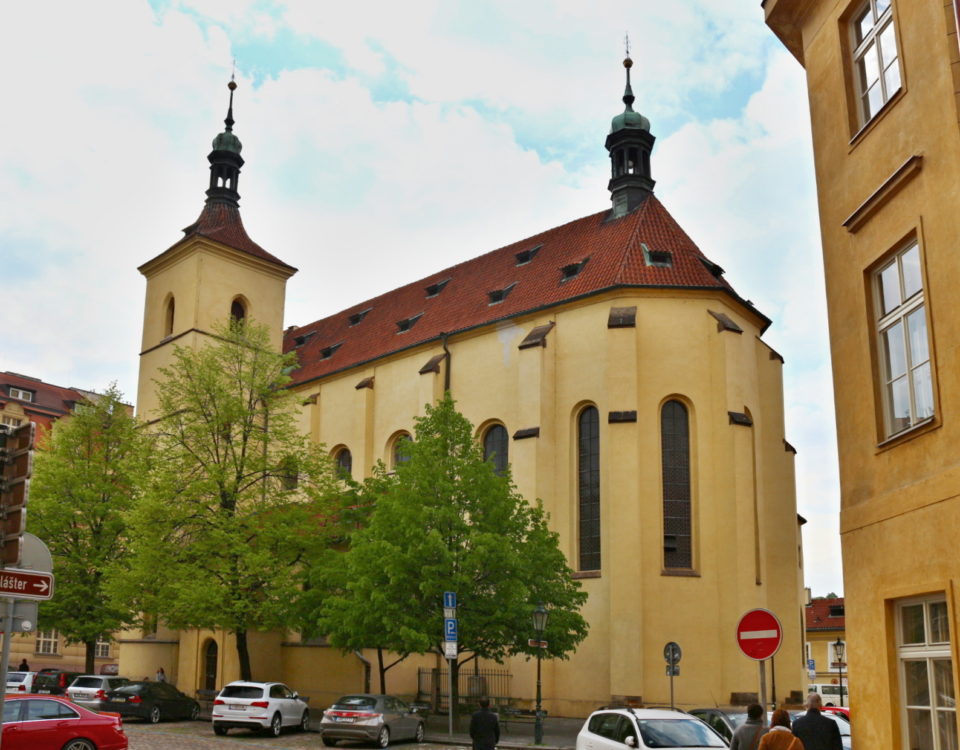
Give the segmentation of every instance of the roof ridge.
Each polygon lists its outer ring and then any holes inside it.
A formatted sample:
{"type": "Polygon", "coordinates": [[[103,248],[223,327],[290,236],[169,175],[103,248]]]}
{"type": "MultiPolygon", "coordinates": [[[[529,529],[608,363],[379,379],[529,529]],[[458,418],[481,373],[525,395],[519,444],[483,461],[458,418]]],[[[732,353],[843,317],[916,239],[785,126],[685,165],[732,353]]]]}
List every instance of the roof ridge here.
{"type": "Polygon", "coordinates": [[[647,211],[647,207],[651,199],[655,199],[652,193],[643,201],[631,215],[634,219],[634,225],[621,257],[620,265],[614,278],[615,282],[622,283],[624,276],[629,265],[629,260],[633,256],[636,246],[639,242],[640,227],[647,211]]]}

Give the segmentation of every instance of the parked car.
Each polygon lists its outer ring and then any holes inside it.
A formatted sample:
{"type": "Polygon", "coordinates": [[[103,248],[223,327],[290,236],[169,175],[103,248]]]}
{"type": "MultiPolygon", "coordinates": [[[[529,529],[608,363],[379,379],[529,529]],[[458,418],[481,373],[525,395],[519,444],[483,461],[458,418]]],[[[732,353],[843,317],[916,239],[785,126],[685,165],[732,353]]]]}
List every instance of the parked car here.
{"type": "Polygon", "coordinates": [[[31,693],[34,677],[36,673],[31,671],[16,671],[7,673],[6,693],[31,693]]]}
{"type": "Polygon", "coordinates": [[[836,713],[844,716],[849,722],[850,718],[850,711],[849,707],[830,706],[826,706],[822,708],[822,712],[836,713]]]}
{"type": "Polygon", "coordinates": [[[747,711],[740,707],[718,708],[697,708],[687,711],[692,715],[702,720],[727,740],[728,743],[732,741],[734,731],[747,720],[747,711]]]}
{"type": "Polygon", "coordinates": [[[81,672],[68,671],[52,668],[39,670],[35,675],[32,688],[34,693],[41,694],[64,695],[68,686],[72,683],[74,679],[82,674],[81,672]]]}
{"type": "Polygon", "coordinates": [[[119,713],[123,716],[141,718],[156,724],[162,720],[188,719],[195,720],[199,718],[200,708],[197,701],[183,693],[169,683],[163,682],[136,681],[130,682],[110,691],[106,695],[106,700],[102,702],[102,710],[119,713]]]}
{"type": "Polygon", "coordinates": [[[73,704],[63,697],[28,695],[10,695],[5,698],[1,747],[5,750],[128,750],[128,739],[124,732],[121,718],[115,715],[103,715],[73,704]]]}
{"type": "Polygon", "coordinates": [[[576,739],[576,750],[623,750],[628,746],[638,748],[671,748],[675,750],[690,750],[694,748],[726,748],[728,744],[714,729],[698,718],[675,711],[652,709],[609,708],[595,711],[588,717],[576,739]]]}
{"type": "Polygon", "coordinates": [[[343,696],[324,712],[321,724],[322,741],[325,746],[334,746],[340,740],[358,740],[372,742],[385,749],[392,740],[411,739],[418,743],[423,742],[424,730],[424,720],[418,711],[394,696],[378,694],[354,694],[343,696]]]}
{"type": "Polygon", "coordinates": [[[303,731],[309,730],[309,710],[304,700],[295,692],[282,683],[237,681],[225,685],[214,701],[212,715],[214,734],[225,735],[230,728],[242,728],[263,731],[279,737],[284,727],[295,727],[303,731]]]}
{"type": "Polygon", "coordinates": [[[100,675],[80,675],[67,687],[67,695],[74,703],[95,711],[104,710],[103,704],[107,701],[108,692],[131,682],[128,678],[100,675]]]}

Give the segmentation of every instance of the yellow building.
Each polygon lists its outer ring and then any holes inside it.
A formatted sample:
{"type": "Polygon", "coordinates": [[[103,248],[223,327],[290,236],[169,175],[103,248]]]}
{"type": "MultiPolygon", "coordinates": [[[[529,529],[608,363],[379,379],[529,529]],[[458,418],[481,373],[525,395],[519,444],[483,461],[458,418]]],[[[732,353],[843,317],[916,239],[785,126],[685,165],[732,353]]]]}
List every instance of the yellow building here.
{"type": "Polygon", "coordinates": [[[947,0],[765,0],[767,23],[806,69],[812,124],[835,387],[841,486],[841,525],[849,664],[854,675],[850,695],[858,746],[877,748],[957,748],[956,703],[957,600],[960,564],[956,551],[960,535],[960,469],[956,457],[960,422],[953,422],[951,408],[960,396],[958,306],[960,224],[956,217],[960,153],[958,114],[960,67],[955,6],[947,0]]]}
{"type": "MultiPolygon", "coordinates": [[[[303,431],[328,447],[339,465],[360,480],[378,460],[394,463],[398,444],[412,432],[414,418],[449,389],[489,453],[509,459],[517,487],[528,499],[541,498],[568,559],[589,597],[584,611],[591,633],[568,662],[544,662],[545,708],[553,715],[580,716],[610,701],[664,704],[671,693],[662,652],[667,641],[679,642],[684,653],[675,686],[678,705],[715,704],[757,692],[757,667],[735,646],[735,625],[746,610],[763,606],[780,616],[785,639],[768,677],[780,700],[804,688],[800,528],[795,509],[793,451],[783,434],[782,358],[760,338],[771,322],[727,283],[720,267],[703,255],[654,194],[649,160],[654,141],[647,119],[633,110],[628,68],[625,111],[614,118],[606,144],[611,160],[611,207],[482,255],[310,324],[281,329],[285,283],[294,270],[250,240],[239,221],[237,182],[242,161],[231,114],[213,145],[209,197],[199,219],[178,243],[140,267],[147,284],[138,409],[141,416],[155,419],[154,377],[177,345],[199,346],[215,321],[248,317],[270,325],[283,349],[297,351],[300,363],[292,386],[301,397],[303,431]]],[[[285,679],[323,706],[341,691],[363,689],[364,664],[373,654],[344,655],[287,633],[262,635],[253,651],[256,677],[285,679]]],[[[231,641],[221,633],[126,633],[120,671],[133,674],[162,664],[182,688],[216,687],[238,675],[231,641]]],[[[506,698],[529,703],[535,690],[533,663],[512,659],[506,698]]],[[[426,656],[390,673],[390,691],[424,697],[414,668],[440,665],[426,656]]]]}
{"type": "Polygon", "coordinates": [[[817,686],[826,704],[848,706],[847,689],[849,682],[846,660],[845,611],[844,597],[823,597],[814,599],[806,605],[804,613],[806,637],[805,649],[810,686],[817,686]]]}

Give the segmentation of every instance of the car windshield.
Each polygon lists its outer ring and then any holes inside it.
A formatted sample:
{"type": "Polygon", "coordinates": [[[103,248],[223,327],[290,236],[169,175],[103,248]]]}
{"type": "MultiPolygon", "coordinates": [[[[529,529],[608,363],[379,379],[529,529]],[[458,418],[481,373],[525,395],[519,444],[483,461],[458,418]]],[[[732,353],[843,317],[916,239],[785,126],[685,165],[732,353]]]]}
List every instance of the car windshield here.
{"type": "Polygon", "coordinates": [[[734,728],[738,728],[747,721],[748,716],[746,712],[725,712],[725,714],[734,728]]]}
{"type": "Polygon", "coordinates": [[[70,687],[89,688],[100,687],[103,682],[102,678],[94,677],[78,677],[70,687]]]}
{"type": "Polygon", "coordinates": [[[335,708],[346,709],[371,709],[375,707],[376,703],[376,699],[370,696],[354,695],[341,697],[334,705],[335,708]]]}
{"type": "Polygon", "coordinates": [[[639,719],[638,724],[640,733],[645,746],[652,748],[693,747],[727,747],[725,741],[705,724],[698,720],[686,719],[639,719]]]}
{"type": "Polygon", "coordinates": [[[141,682],[136,682],[132,683],[129,683],[116,688],[113,692],[116,692],[122,694],[138,694],[146,690],[149,684],[141,682]]]}
{"type": "Polygon", "coordinates": [[[28,673],[24,672],[9,672],[7,675],[7,683],[16,683],[23,682],[26,678],[28,673]]]}
{"type": "Polygon", "coordinates": [[[227,685],[222,690],[220,696],[222,698],[257,699],[263,697],[263,688],[259,686],[245,685],[227,685]]]}

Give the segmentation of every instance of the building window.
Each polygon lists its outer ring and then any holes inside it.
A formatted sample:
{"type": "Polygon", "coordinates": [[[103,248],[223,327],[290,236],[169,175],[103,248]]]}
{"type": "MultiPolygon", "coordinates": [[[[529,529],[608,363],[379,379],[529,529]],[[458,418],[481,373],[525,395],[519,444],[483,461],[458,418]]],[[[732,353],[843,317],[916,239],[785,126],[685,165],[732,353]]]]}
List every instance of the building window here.
{"type": "Polygon", "coordinates": [[[853,56],[860,123],[864,124],[873,118],[884,104],[900,89],[901,83],[896,37],[893,21],[891,0],[869,0],[852,16],[853,56]]]}
{"type": "Polygon", "coordinates": [[[665,403],[661,411],[661,430],[664,568],[692,568],[691,499],[689,430],[688,409],[678,401],[672,400],[665,403]]]}
{"type": "Polygon", "coordinates": [[[243,302],[238,298],[233,300],[230,311],[230,316],[233,321],[242,322],[246,319],[246,308],[243,302]]]}
{"type": "Polygon", "coordinates": [[[407,463],[410,459],[410,445],[412,440],[409,434],[403,433],[396,438],[393,443],[392,450],[393,469],[401,465],[407,463]]]}
{"type": "Polygon", "coordinates": [[[34,400],[34,396],[33,392],[16,387],[10,386],[8,392],[10,397],[24,401],[31,402],[34,400]]]}
{"type": "Polygon", "coordinates": [[[0,420],[0,424],[15,427],[20,425],[22,421],[20,418],[7,416],[3,416],[0,420]]]}
{"type": "Polygon", "coordinates": [[[94,654],[94,658],[110,658],[110,648],[111,644],[109,636],[102,634],[98,636],[98,637],[95,643],[94,654]]]}
{"type": "Polygon", "coordinates": [[[884,434],[889,437],[932,417],[934,413],[932,378],[919,247],[914,241],[882,267],[874,277],[884,419],[884,434]]]}
{"type": "Polygon", "coordinates": [[[485,433],[483,441],[483,448],[484,460],[492,462],[496,474],[502,476],[506,473],[508,466],[508,447],[509,443],[507,430],[501,425],[494,425],[485,433]]]}
{"type": "Polygon", "coordinates": [[[593,406],[583,409],[578,418],[578,489],[579,511],[579,569],[585,571],[601,569],[600,542],[600,486],[599,411],[593,406]]]}
{"type": "Polygon", "coordinates": [[[350,450],[346,448],[343,448],[335,454],[335,462],[338,475],[339,475],[345,478],[352,478],[352,455],[350,450]]]}
{"type": "Polygon", "coordinates": [[[36,654],[59,654],[59,631],[55,630],[48,630],[38,631],[36,643],[36,654]]]}
{"type": "Polygon", "coordinates": [[[174,330],[175,310],[175,299],[171,296],[168,300],[165,313],[164,334],[165,337],[172,335],[174,330]]]}
{"type": "Polygon", "coordinates": [[[947,603],[942,595],[903,601],[897,604],[897,645],[904,739],[904,746],[926,750],[952,750],[958,747],[955,700],[947,603]]]}

